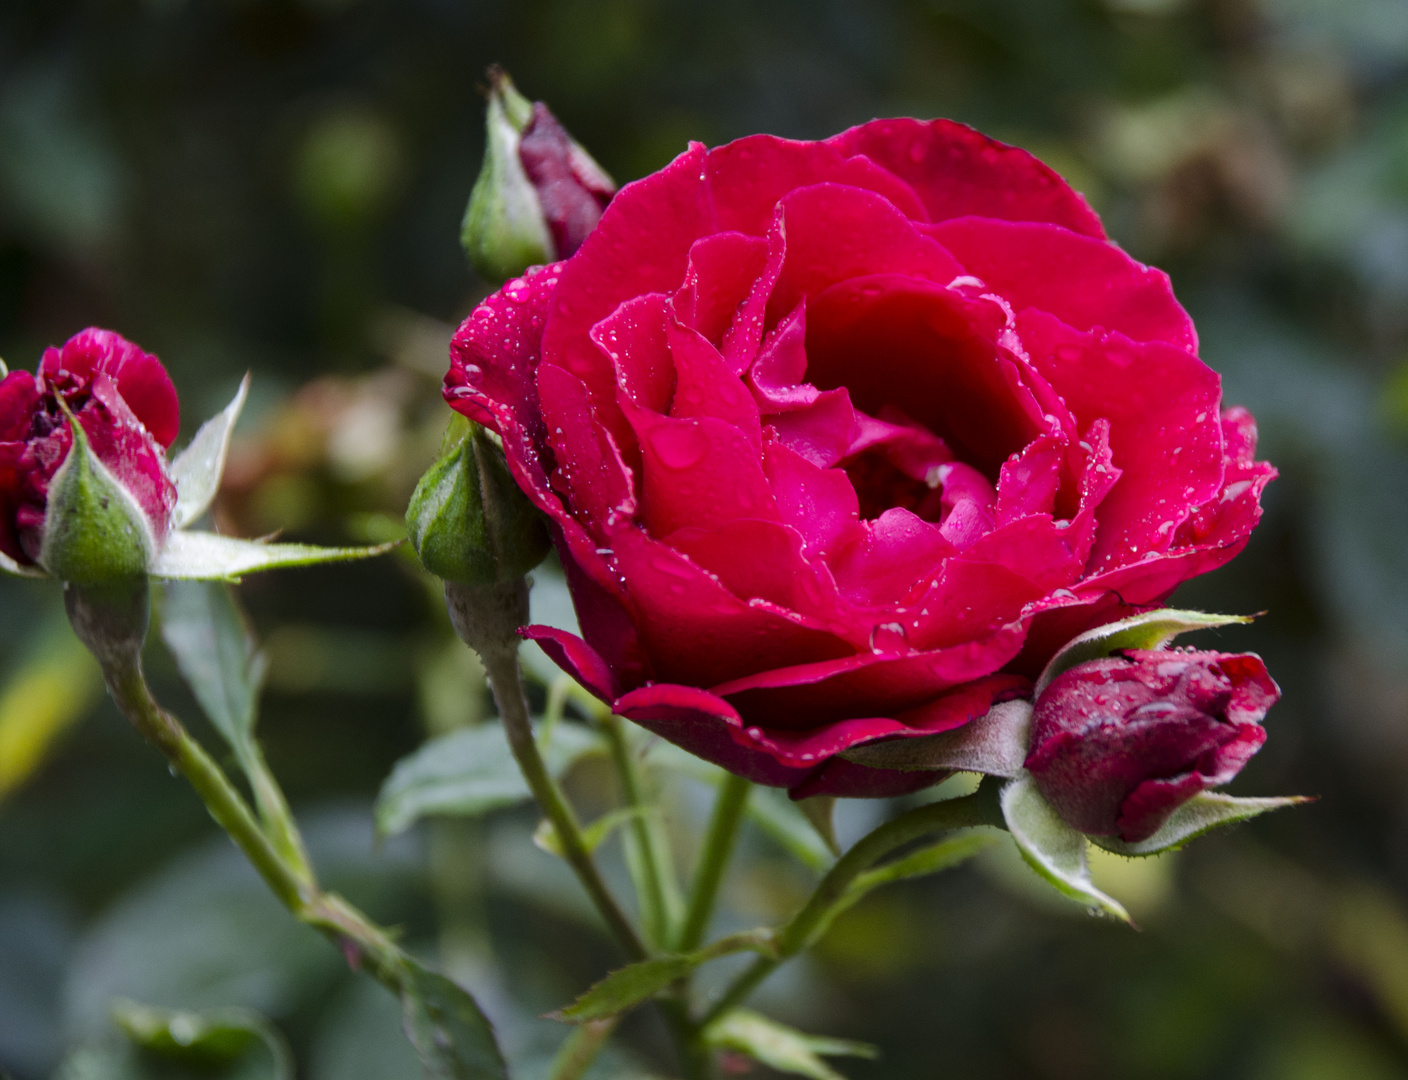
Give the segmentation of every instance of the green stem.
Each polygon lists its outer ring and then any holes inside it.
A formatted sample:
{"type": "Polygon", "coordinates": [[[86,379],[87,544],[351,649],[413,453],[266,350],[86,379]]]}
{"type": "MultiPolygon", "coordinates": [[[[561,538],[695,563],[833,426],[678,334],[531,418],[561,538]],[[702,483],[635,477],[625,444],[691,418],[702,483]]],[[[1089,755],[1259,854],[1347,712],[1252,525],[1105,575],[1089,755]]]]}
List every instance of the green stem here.
{"type": "Polygon", "coordinates": [[[548,1074],[548,1080],[579,1080],[594,1061],[623,1017],[619,1015],[588,1022],[574,1028],[554,1058],[548,1074]]]}
{"type": "Polygon", "coordinates": [[[240,764],[250,784],[259,818],[266,834],[284,860],[300,878],[311,884],[315,879],[304,842],[283,792],[271,772],[259,744],[251,738],[240,759],[240,764]]]}
{"type": "Polygon", "coordinates": [[[667,894],[660,848],[648,808],[642,794],[641,778],[619,717],[607,715],[602,721],[627,806],[637,811],[629,826],[636,853],[639,898],[649,939],[658,946],[667,947],[671,938],[671,911],[667,894]]]}
{"type": "Polygon", "coordinates": [[[726,867],[732,852],[752,785],[748,780],[728,773],[720,787],[692,883],[689,906],[677,947],[679,952],[690,952],[698,948],[706,933],[726,867]]]}
{"type": "Polygon", "coordinates": [[[645,959],[647,951],[602,879],[584,842],[580,825],[564,794],[547,770],[533,733],[518,664],[516,638],[514,643],[496,646],[481,644],[479,649],[511,749],[530,790],[542,811],[552,823],[566,859],[616,939],[631,960],[645,959]]]}
{"type": "MultiPolygon", "coordinates": [[[[317,929],[345,950],[355,949],[355,960],[392,991],[401,993],[404,955],[388,934],[342,898],[320,890],[306,861],[292,863],[270,839],[234,784],[207,752],[188,733],[178,719],[159,706],[146,683],[138,658],[128,657],[104,663],[105,680],[116,703],[141,734],[148,739],[189,782],[213,818],[233,840],[282,904],[300,920],[317,929]]],[[[278,791],[271,776],[266,779],[278,791]]]]}
{"type": "Polygon", "coordinates": [[[175,718],[156,703],[144,679],[139,662],[105,666],[105,676],[109,690],[120,709],[148,741],[155,745],[190,783],[216,822],[227,832],[282,903],[299,915],[313,899],[312,883],[294,870],[278,851],[235,786],[216,763],[175,718]]]}
{"type": "Polygon", "coordinates": [[[875,863],[898,848],[933,832],[982,825],[1003,825],[997,797],[997,785],[986,779],[975,793],[963,798],[940,801],[916,808],[878,827],[851,847],[826,874],[806,904],[777,934],[777,959],[761,956],[738,976],[700,1023],[701,1029],[738,1006],[782,962],[806,948],[826,929],[836,908],[842,903],[851,884],[875,863]]]}

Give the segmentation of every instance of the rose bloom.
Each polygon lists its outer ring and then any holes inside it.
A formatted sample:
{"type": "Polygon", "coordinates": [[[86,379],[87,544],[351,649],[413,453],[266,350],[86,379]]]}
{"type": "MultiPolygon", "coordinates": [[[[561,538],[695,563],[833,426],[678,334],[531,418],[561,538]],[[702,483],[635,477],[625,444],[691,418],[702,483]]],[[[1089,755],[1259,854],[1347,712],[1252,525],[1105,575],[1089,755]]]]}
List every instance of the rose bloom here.
{"type": "Polygon", "coordinates": [[[82,427],[93,452],[140,506],[158,543],[167,535],[176,499],[175,485],[167,470],[165,452],[180,431],[177,393],[160,361],[112,331],[90,328],[43,354],[36,376],[23,371],[10,372],[0,383],[0,551],[23,566],[39,563],[43,543],[47,494],[54,475],[65,460],[72,444],[72,432],[57,399],[61,396],[82,427]]]}
{"type": "Polygon", "coordinates": [[[1255,423],[1243,409],[1221,410],[1219,377],[1198,359],[1196,332],[1162,272],[1138,264],[1112,244],[1084,199],[1034,157],[950,121],[880,120],[817,143],[755,135],[713,150],[696,144],[663,170],[623,188],[572,259],[531,271],[482,303],[457,331],[444,396],[454,408],[500,433],[514,478],[550,518],[582,628],[582,638],[541,626],[525,632],[617,712],[729,770],[796,795],[891,795],[926,785],[943,774],[866,769],[837,755],[866,740],[927,734],[963,725],[1000,700],[1029,693],[1031,676],[1072,635],[1162,600],[1183,580],[1221,565],[1242,548],[1260,513],[1259,495],[1275,471],[1254,459],[1255,423]]]}
{"type": "Polygon", "coordinates": [[[1129,650],[1124,655],[1080,664],[1056,678],[1036,702],[1032,718],[1030,752],[1025,763],[1040,791],[1067,823],[1082,832],[1136,842],[1153,835],[1175,809],[1198,793],[1231,780],[1265,742],[1261,720],[1280,695],[1259,657],[1249,654],[1129,650]]]}

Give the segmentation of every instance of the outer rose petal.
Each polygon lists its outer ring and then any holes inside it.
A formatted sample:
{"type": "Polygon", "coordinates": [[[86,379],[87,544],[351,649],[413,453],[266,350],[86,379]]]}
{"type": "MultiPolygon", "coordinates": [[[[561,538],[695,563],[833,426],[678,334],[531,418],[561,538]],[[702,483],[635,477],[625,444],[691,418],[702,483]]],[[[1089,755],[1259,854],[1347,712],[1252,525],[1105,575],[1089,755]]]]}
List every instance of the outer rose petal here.
{"type": "Polygon", "coordinates": [[[163,449],[168,448],[179,433],[179,405],[176,391],[160,360],[112,331],[89,327],[67,341],[62,347],[46,349],[41,362],[41,372],[49,377],[65,370],[86,379],[100,372],[110,375],[131,412],[147,429],[163,449]]]}
{"type": "Polygon", "coordinates": [[[1116,246],[1050,224],[1009,222],[967,217],[945,221],[926,230],[955,255],[968,273],[976,276],[1019,311],[1028,307],[1046,311],[1075,328],[1088,331],[1097,326],[1122,333],[1136,341],[1163,341],[1196,354],[1198,341],[1192,321],[1175,299],[1166,273],[1135,262],[1116,246]]]}
{"type": "Polygon", "coordinates": [[[949,120],[886,119],[869,122],[832,137],[828,143],[847,155],[864,155],[906,181],[923,201],[932,222],[970,215],[1017,221],[1050,222],[1101,240],[1106,236],[1102,225],[1085,200],[1048,167],[1027,152],[989,138],[971,128],[949,120]]]}

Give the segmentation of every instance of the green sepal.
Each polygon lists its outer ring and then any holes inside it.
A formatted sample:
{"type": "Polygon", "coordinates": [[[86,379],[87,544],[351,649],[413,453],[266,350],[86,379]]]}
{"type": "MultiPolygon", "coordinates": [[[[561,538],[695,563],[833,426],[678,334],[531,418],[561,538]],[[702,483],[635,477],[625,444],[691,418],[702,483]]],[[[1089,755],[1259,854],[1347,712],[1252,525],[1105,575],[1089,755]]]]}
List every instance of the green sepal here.
{"type": "Polygon", "coordinates": [[[1176,849],[1214,829],[1244,821],[1269,811],[1313,801],[1311,797],[1298,796],[1286,797],[1240,798],[1213,792],[1202,792],[1179,806],[1153,835],[1141,841],[1130,843],[1116,837],[1092,836],[1090,841],[1110,852],[1126,856],[1149,856],[1176,849]]]}
{"type": "Polygon", "coordinates": [[[1158,609],[1094,628],[1072,639],[1054,655],[1034,685],[1032,700],[1036,701],[1055,678],[1078,664],[1106,657],[1125,649],[1151,650],[1164,648],[1179,634],[1197,630],[1251,622],[1253,617],[1228,615],[1170,609],[1158,609]]]}
{"type": "Polygon", "coordinates": [[[552,262],[556,257],[556,249],[535,190],[524,169],[519,156],[520,138],[532,115],[532,104],[518,92],[507,74],[496,68],[490,70],[491,86],[486,114],[486,138],[483,164],[470,196],[462,224],[461,243],[477,274],[495,285],[521,274],[528,266],[552,262]]]}
{"type": "Polygon", "coordinates": [[[133,497],[96,456],[81,425],[64,406],[73,439],[70,450],[51,480],[47,498],[42,546],[38,562],[55,578],[78,585],[99,585],[138,578],[146,572],[159,545],[147,516],[133,497]]]}
{"type": "Polygon", "coordinates": [[[947,770],[973,772],[1010,778],[1018,774],[1027,755],[1032,705],[1024,699],[996,704],[983,716],[955,729],[931,735],[883,739],[853,747],[841,753],[842,758],[867,767],[907,771],[947,770]]]}
{"type": "Polygon", "coordinates": [[[172,520],[172,529],[183,529],[197,520],[208,508],[217,493],[225,465],[233,429],[246,400],[251,377],[247,374],[242,380],[233,399],[225,409],[202,425],[188,446],[171,462],[170,471],[177,490],[177,500],[172,520]]]}
{"type": "Polygon", "coordinates": [[[408,506],[406,520],[410,539],[427,570],[445,580],[480,586],[515,580],[543,561],[552,546],[543,517],[513,480],[501,450],[482,429],[458,416],[451,421],[440,457],[419,481],[408,506]]]}
{"type": "Polygon", "coordinates": [[[313,545],[254,541],[197,531],[179,531],[171,534],[150,568],[152,576],[166,580],[239,581],[244,575],[280,568],[349,561],[377,556],[393,549],[399,542],[362,547],[325,547],[313,545]]]}
{"type": "Polygon", "coordinates": [[[1027,864],[1064,895],[1084,905],[1094,913],[1109,915],[1133,925],[1132,919],[1121,904],[1095,887],[1091,879],[1086,854],[1087,837],[1065,823],[1040,793],[1029,774],[1024,772],[1004,786],[1001,795],[1001,807],[1007,827],[1027,864]]]}

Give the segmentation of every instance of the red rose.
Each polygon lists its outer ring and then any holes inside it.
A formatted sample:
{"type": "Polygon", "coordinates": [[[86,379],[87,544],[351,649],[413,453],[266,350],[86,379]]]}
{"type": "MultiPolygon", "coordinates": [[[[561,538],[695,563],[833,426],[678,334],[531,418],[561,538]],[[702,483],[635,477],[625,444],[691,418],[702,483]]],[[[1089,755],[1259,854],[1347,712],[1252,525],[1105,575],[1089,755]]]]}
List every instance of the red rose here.
{"type": "Polygon", "coordinates": [[[24,566],[38,563],[44,537],[46,504],[50,481],[68,455],[73,435],[57,400],[61,396],[84,430],[94,453],[143,510],[157,545],[168,534],[177,491],[166,466],[165,452],[179,432],[177,393],[159,360],[111,331],[89,328],[59,347],[46,349],[35,377],[24,371],[10,372],[0,383],[0,551],[24,566]]]}
{"type": "Polygon", "coordinates": [[[696,144],[665,169],[621,190],[575,257],[512,281],[478,307],[456,334],[444,395],[454,408],[500,432],[515,479],[552,520],[585,640],[542,626],[526,632],[618,712],[728,769],[797,794],[888,795],[933,782],[934,773],[872,770],[835,756],[864,740],[945,731],[984,713],[995,700],[1029,692],[1029,675],[1074,634],[1163,599],[1181,581],[1225,563],[1245,544],[1273,469],[1254,460],[1255,426],[1245,410],[1220,411],[1220,379],[1196,357],[1196,333],[1162,273],[1135,263],[1109,241],[1085,201],[1032,156],[949,121],[885,120],[812,144],[756,135],[711,151],[696,144]]]}
{"type": "Polygon", "coordinates": [[[1124,655],[1080,664],[1057,677],[1036,702],[1031,723],[1031,743],[1026,765],[1041,793],[1069,825],[1089,835],[1111,836],[1134,843],[1152,836],[1176,808],[1204,790],[1230,781],[1263,744],[1267,735],[1259,722],[1280,694],[1259,657],[1249,654],[1128,650],[1124,655]]]}

